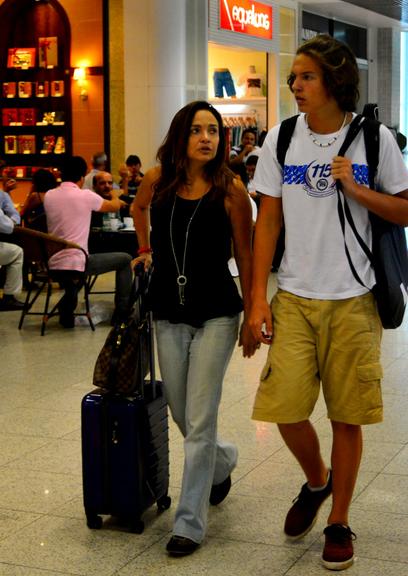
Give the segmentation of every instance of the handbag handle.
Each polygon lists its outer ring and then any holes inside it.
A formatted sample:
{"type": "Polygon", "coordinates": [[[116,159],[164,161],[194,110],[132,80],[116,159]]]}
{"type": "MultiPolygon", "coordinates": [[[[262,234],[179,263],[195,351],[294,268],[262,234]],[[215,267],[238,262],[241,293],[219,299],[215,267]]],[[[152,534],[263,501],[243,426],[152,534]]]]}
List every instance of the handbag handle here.
{"type": "MultiPolygon", "coordinates": [[[[150,383],[152,390],[152,398],[156,399],[156,386],[155,365],[154,342],[154,328],[152,312],[146,310],[144,300],[147,296],[153,269],[151,265],[147,271],[144,268],[143,263],[139,263],[134,270],[134,274],[131,295],[129,302],[130,305],[129,310],[130,311],[139,297],[141,299],[140,308],[141,315],[145,316],[145,320],[148,324],[149,344],[150,383]]],[[[140,382],[144,382],[144,376],[142,373],[141,376],[140,382]]],[[[140,362],[140,368],[142,371],[142,362],[140,362]]]]}

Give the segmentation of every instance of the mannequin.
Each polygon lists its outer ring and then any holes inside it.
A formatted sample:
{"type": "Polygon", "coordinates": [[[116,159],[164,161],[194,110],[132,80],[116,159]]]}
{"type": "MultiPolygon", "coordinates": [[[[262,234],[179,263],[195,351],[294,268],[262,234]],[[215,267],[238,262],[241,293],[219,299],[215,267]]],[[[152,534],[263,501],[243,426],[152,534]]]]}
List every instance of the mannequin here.
{"type": "Polygon", "coordinates": [[[259,97],[263,95],[262,90],[263,80],[264,78],[262,74],[257,73],[255,65],[250,65],[248,68],[248,73],[244,75],[240,78],[239,85],[245,85],[245,97],[259,97]]]}

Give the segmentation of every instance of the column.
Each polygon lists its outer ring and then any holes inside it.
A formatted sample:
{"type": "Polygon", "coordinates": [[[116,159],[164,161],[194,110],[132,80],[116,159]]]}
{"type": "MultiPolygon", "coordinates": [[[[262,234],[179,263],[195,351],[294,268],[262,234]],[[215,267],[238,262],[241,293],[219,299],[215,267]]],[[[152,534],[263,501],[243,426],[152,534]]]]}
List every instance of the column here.
{"type": "Polygon", "coordinates": [[[186,0],[124,0],[124,75],[125,97],[125,146],[126,154],[134,153],[140,156],[145,170],[155,164],[155,154],[169,126],[170,121],[176,111],[185,104],[186,84],[186,0]]]}

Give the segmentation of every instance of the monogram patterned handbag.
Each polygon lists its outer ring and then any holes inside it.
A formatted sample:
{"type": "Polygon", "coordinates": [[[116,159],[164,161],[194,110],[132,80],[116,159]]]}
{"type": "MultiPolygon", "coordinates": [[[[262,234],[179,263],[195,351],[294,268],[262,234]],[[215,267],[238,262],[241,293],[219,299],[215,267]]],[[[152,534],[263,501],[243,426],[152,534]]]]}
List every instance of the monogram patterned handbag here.
{"type": "Polygon", "coordinates": [[[94,368],[93,383],[96,387],[107,389],[125,395],[134,396],[143,395],[143,384],[151,366],[153,350],[153,338],[151,313],[146,310],[144,301],[147,291],[150,274],[143,271],[142,275],[135,274],[129,306],[129,315],[127,320],[114,326],[109,333],[105,342],[99,354],[94,368]]]}

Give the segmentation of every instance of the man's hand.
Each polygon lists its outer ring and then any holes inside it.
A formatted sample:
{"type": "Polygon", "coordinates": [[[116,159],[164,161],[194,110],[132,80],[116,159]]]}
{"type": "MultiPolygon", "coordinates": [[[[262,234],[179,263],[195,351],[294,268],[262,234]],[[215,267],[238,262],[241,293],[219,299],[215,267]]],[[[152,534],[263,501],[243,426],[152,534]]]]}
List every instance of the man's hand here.
{"type": "Polygon", "coordinates": [[[254,149],[254,145],[248,144],[244,146],[243,152],[244,157],[250,154],[254,149]]]}
{"type": "Polygon", "coordinates": [[[130,175],[128,168],[126,165],[127,164],[121,164],[119,168],[119,174],[122,180],[123,179],[129,179],[130,175]]]}
{"type": "Polygon", "coordinates": [[[354,193],[357,186],[356,181],[355,183],[352,167],[352,161],[348,158],[337,156],[333,158],[331,169],[331,174],[333,178],[341,183],[344,193],[348,194],[352,196],[354,193]]]}

